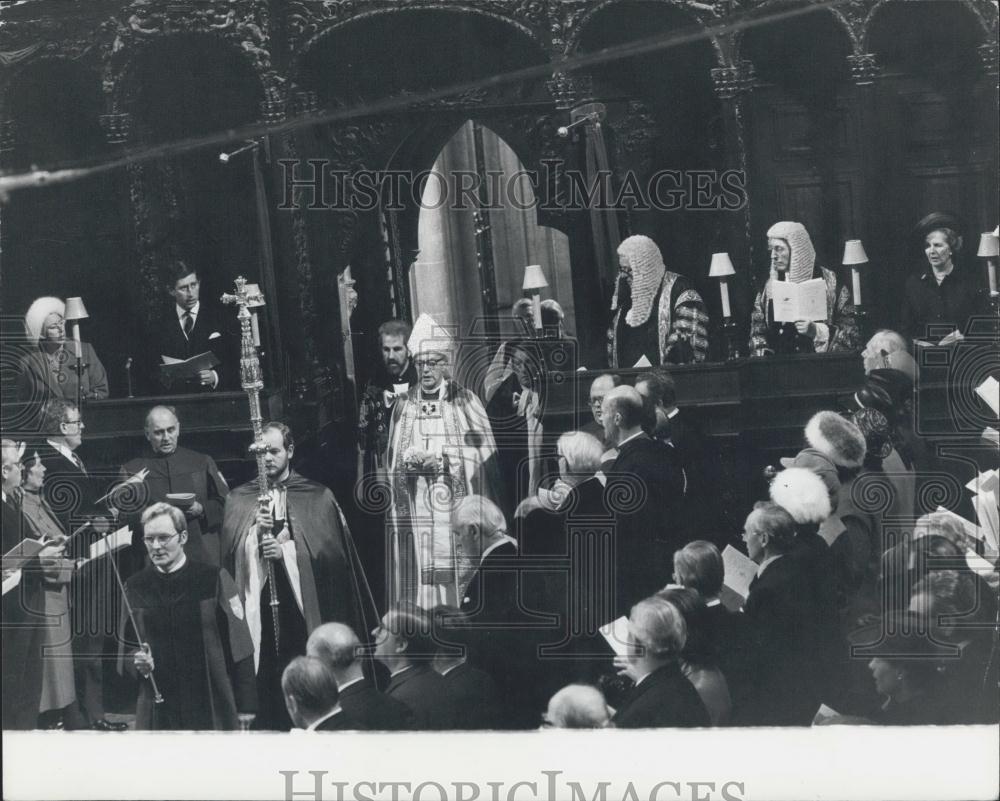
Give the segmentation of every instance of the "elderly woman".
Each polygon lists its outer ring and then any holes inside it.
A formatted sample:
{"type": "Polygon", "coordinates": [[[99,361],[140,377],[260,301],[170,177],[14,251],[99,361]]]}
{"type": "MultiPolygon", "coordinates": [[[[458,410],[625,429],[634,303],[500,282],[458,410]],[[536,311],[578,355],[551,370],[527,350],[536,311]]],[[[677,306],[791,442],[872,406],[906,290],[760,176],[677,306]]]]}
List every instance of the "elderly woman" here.
{"type": "Polygon", "coordinates": [[[57,297],[40,297],[32,303],[25,316],[25,326],[28,339],[35,347],[21,362],[18,380],[19,395],[23,401],[42,402],[52,397],[76,400],[81,396],[86,399],[103,399],[109,396],[107,376],[104,367],[90,343],[81,343],[82,369],[78,381],[77,362],[74,345],[66,341],[65,303],[57,297]]]}
{"type": "Polygon", "coordinates": [[[953,227],[956,223],[944,215],[936,214],[924,219],[919,227],[924,236],[926,263],[919,272],[910,275],[905,282],[902,302],[900,331],[906,336],[914,339],[928,337],[935,343],[952,330],[963,330],[971,316],[985,313],[985,293],[980,291],[984,286],[969,269],[956,266],[955,259],[962,247],[962,238],[953,227]]]}
{"type": "MultiPolygon", "coordinates": [[[[62,728],[64,724],[63,716],[76,699],[72,654],[67,585],[70,580],[73,563],[57,554],[43,561],[44,611],[50,623],[46,628],[42,659],[42,691],[39,709],[41,725],[46,728],[62,728]]],[[[65,540],[65,534],[57,517],[42,493],[46,468],[36,452],[32,461],[27,464],[23,483],[22,511],[31,528],[30,537],[55,546],[65,540]]]]}
{"type": "Polygon", "coordinates": [[[859,345],[859,332],[848,288],[839,282],[835,273],[817,264],[815,250],[805,227],[799,222],[783,221],[772,226],[767,233],[770,256],[770,276],[763,291],[757,295],[752,313],[750,347],[752,355],[759,356],[777,353],[819,353],[857,350],[859,345]],[[774,319],[773,294],[777,283],[786,281],[798,284],[820,277],[825,283],[826,317],[821,321],[801,320],[793,322],[779,322],[774,319]]]}

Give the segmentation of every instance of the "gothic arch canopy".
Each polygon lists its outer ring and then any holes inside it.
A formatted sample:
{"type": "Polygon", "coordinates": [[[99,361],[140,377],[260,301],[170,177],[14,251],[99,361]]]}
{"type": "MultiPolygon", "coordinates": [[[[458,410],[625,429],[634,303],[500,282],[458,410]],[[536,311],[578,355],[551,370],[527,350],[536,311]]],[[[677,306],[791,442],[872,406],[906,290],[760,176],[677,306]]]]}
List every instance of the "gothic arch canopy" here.
{"type": "MultiPolygon", "coordinates": [[[[983,32],[985,37],[996,39],[998,16],[996,3],[984,2],[977,0],[939,0],[955,5],[958,12],[969,16],[974,19],[983,32]]],[[[868,50],[872,47],[871,37],[874,24],[881,12],[888,7],[907,4],[916,0],[877,0],[870,8],[864,21],[862,49],[868,50]]]]}

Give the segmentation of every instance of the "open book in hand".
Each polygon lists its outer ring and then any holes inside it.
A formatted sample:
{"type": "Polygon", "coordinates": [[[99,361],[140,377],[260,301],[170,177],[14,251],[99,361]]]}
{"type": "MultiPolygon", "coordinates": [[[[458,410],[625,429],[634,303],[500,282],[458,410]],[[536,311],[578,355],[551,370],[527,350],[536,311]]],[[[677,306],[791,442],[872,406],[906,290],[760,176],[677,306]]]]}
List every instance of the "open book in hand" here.
{"type": "Polygon", "coordinates": [[[741,552],[728,544],[722,553],[724,568],[724,584],[719,598],[725,606],[732,611],[739,611],[749,594],[750,584],[757,575],[757,564],[741,552]]]}
{"type": "Polygon", "coordinates": [[[160,367],[161,375],[165,381],[171,382],[195,378],[204,370],[210,370],[221,363],[212,351],[207,351],[185,360],[173,358],[165,355],[160,355],[163,362],[160,367]]]}
{"type": "Polygon", "coordinates": [[[124,526],[93,543],[89,547],[89,555],[84,564],[107,554],[121,549],[130,545],[132,541],[132,531],[128,526],[124,526]]]}
{"type": "Polygon", "coordinates": [[[798,283],[787,281],[771,281],[774,318],[775,322],[822,321],[827,320],[826,283],[823,278],[816,278],[798,283]]]}

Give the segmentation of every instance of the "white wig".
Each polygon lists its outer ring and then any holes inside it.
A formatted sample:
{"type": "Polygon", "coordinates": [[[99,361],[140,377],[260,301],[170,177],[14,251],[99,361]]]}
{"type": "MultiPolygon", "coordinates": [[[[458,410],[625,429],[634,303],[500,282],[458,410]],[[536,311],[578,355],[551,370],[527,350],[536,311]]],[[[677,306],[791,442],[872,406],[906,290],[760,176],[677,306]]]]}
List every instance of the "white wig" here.
{"type": "Polygon", "coordinates": [[[37,299],[30,306],[25,316],[25,328],[29,340],[36,345],[41,337],[45,322],[50,314],[57,313],[65,318],[65,302],[59,298],[50,296],[45,296],[37,299]]]}

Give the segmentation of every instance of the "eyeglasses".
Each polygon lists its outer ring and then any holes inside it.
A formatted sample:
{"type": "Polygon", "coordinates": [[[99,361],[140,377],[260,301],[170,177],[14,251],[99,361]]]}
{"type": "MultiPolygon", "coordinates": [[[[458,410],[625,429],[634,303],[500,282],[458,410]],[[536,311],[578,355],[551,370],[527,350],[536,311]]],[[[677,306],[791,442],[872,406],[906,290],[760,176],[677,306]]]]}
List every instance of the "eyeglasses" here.
{"type": "Polygon", "coordinates": [[[147,536],[143,537],[143,541],[147,547],[161,546],[165,546],[174,538],[179,536],[179,532],[174,534],[161,536],[147,536]]]}
{"type": "Polygon", "coordinates": [[[444,359],[438,358],[434,359],[417,359],[414,363],[418,370],[422,370],[426,368],[436,368],[440,366],[444,363],[444,359]]]}
{"type": "Polygon", "coordinates": [[[604,399],[603,397],[594,397],[589,400],[589,406],[594,409],[599,409],[602,407],[604,399]]]}
{"type": "Polygon", "coordinates": [[[85,428],[85,424],[83,423],[82,419],[77,419],[75,420],[66,420],[62,421],[62,424],[68,426],[76,426],[81,429],[85,428]]]}

